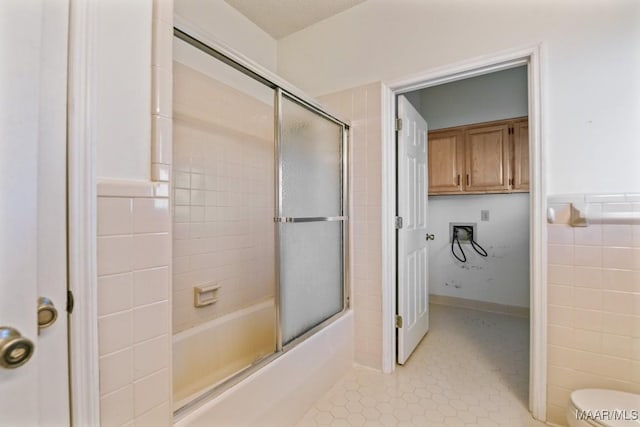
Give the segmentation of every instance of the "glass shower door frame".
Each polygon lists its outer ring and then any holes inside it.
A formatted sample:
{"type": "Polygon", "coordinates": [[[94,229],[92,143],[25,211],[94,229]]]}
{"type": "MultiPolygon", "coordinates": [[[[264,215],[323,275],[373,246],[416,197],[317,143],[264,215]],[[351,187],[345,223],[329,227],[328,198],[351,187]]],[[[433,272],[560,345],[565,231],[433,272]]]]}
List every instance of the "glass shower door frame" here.
{"type": "Polygon", "coordinates": [[[174,420],[178,419],[192,410],[218,395],[278,358],[330,324],[341,318],[350,307],[349,230],[349,157],[349,124],[324,111],[312,101],[303,98],[282,87],[287,85],[282,82],[278,83],[279,79],[266,76],[261,69],[245,62],[243,58],[233,53],[226,53],[226,48],[221,46],[214,48],[177,27],[174,27],[174,36],[216,59],[232,67],[275,91],[274,117],[275,127],[274,131],[275,201],[274,223],[275,231],[275,318],[276,341],[275,352],[266,356],[209,389],[185,405],[174,411],[174,420]],[[279,225],[283,223],[329,222],[331,221],[342,222],[342,309],[309,329],[286,344],[283,344],[281,311],[280,254],[280,234],[279,225]],[[282,148],[282,102],[283,98],[296,103],[306,109],[338,125],[341,129],[341,157],[340,161],[341,187],[341,215],[332,217],[283,217],[282,194],[282,164],[281,160],[282,148]]]}
{"type": "Polygon", "coordinates": [[[276,352],[282,352],[294,347],[301,342],[333,322],[348,310],[350,302],[349,263],[349,206],[348,139],[348,126],[320,109],[280,87],[275,88],[275,163],[276,167],[275,182],[275,215],[274,219],[275,235],[276,273],[276,337],[277,341],[276,352]],[[283,343],[281,309],[280,301],[281,295],[280,247],[281,239],[280,224],[288,223],[331,222],[338,221],[342,223],[342,281],[343,285],[342,306],[341,310],[308,330],[285,345],[283,343]],[[341,145],[341,203],[341,215],[329,217],[284,217],[283,201],[282,138],[282,107],[284,97],[310,111],[317,114],[341,127],[342,138],[341,145]]]}

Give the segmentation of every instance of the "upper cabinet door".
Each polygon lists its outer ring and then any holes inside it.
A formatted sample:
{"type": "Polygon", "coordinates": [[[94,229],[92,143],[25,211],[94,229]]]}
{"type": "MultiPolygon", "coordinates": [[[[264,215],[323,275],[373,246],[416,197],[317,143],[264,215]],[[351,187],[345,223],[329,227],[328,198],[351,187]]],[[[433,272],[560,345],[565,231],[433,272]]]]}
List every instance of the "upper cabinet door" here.
{"type": "Polygon", "coordinates": [[[449,130],[445,131],[429,132],[428,150],[429,168],[428,172],[429,178],[429,194],[461,192],[462,190],[463,152],[464,134],[462,130],[449,130]]]}
{"type": "Polygon", "coordinates": [[[514,123],[514,172],[513,191],[529,191],[529,134],[528,123],[527,119],[514,123]]]}
{"type": "Polygon", "coordinates": [[[509,143],[508,124],[471,128],[465,132],[465,169],[464,185],[466,191],[500,191],[509,189],[509,143]]]}

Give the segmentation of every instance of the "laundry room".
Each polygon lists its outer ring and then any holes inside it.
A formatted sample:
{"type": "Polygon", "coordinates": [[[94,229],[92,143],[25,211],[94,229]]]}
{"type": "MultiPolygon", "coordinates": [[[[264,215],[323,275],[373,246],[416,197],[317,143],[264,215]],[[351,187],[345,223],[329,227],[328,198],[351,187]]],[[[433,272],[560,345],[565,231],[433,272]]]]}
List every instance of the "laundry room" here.
{"type": "Polygon", "coordinates": [[[522,66],[432,87],[410,93],[407,98],[427,121],[429,133],[428,185],[429,189],[427,222],[429,235],[434,237],[429,244],[429,290],[431,303],[469,306],[528,316],[529,300],[529,238],[530,222],[529,207],[527,123],[528,110],[527,87],[527,66],[522,66]]]}

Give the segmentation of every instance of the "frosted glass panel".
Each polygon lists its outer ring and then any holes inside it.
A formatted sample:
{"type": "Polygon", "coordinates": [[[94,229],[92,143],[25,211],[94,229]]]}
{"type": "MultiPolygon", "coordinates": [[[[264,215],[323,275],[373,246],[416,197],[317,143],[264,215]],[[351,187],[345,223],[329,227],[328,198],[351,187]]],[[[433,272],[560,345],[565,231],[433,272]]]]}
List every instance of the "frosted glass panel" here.
{"type": "Polygon", "coordinates": [[[280,224],[280,248],[281,318],[283,343],[285,344],[321,322],[342,310],[343,302],[342,222],[315,222],[311,223],[280,224]]]}
{"type": "Polygon", "coordinates": [[[288,99],[283,96],[282,105],[281,150],[282,198],[282,215],[289,217],[341,216],[341,161],[342,127],[288,99]]]}

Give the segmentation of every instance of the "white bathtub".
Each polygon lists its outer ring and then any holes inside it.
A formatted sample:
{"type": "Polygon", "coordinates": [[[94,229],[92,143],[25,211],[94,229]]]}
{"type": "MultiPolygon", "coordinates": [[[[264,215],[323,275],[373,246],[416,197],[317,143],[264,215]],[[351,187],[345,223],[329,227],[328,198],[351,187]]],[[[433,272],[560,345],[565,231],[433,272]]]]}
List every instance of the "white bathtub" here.
{"type": "Polygon", "coordinates": [[[220,317],[174,335],[173,340],[173,393],[174,409],[179,408],[208,389],[250,365],[257,360],[275,351],[275,309],[273,300],[269,300],[220,317]]]}
{"type": "Polygon", "coordinates": [[[222,426],[247,427],[281,427],[294,425],[316,401],[330,389],[332,385],[342,377],[353,364],[353,313],[350,309],[347,313],[328,326],[214,398],[175,420],[174,427],[199,427],[222,426]]]}

